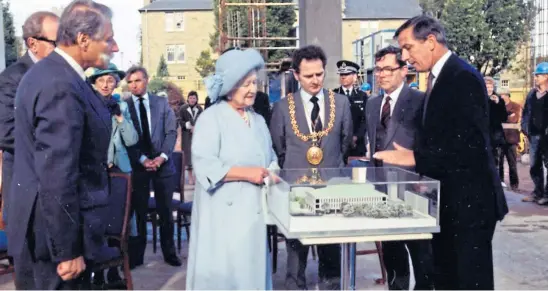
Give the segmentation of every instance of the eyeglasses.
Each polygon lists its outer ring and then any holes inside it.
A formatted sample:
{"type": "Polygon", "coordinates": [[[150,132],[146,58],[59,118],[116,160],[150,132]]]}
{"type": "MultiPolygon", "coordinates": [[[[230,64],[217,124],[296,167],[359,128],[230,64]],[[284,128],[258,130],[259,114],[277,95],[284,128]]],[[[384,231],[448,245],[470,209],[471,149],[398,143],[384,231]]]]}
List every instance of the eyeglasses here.
{"type": "Polygon", "coordinates": [[[374,74],[379,75],[382,73],[383,73],[386,75],[391,75],[396,71],[402,68],[402,66],[399,66],[395,68],[389,67],[385,67],[381,68],[379,67],[375,67],[373,71],[374,71],[374,74]]]}
{"type": "Polygon", "coordinates": [[[52,44],[54,46],[56,46],[56,41],[48,39],[44,37],[38,36],[34,36],[31,38],[33,38],[37,40],[46,42],[52,44]]]}

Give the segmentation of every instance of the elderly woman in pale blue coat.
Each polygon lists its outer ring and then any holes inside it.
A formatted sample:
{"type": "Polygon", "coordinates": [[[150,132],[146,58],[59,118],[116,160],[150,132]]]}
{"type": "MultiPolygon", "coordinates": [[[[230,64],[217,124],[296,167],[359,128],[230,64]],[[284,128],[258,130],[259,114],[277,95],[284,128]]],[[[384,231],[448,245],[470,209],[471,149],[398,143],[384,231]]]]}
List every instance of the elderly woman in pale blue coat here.
{"type": "MultiPolygon", "coordinates": [[[[131,173],[132,170],[126,147],[134,145],[138,142],[138,135],[132,123],[128,108],[127,103],[122,100],[118,94],[113,94],[114,89],[118,86],[120,80],[124,78],[125,73],[117,69],[115,65],[111,63],[106,70],[99,69],[95,69],[93,73],[89,78],[94,85],[95,89],[103,98],[112,116],[112,127],[111,138],[108,150],[108,166],[111,172],[116,172],[131,173]]],[[[118,273],[118,269],[114,267],[109,269],[107,274],[109,286],[107,287],[113,288],[124,284],[118,273]]],[[[105,287],[104,275],[95,273],[93,283],[98,287],[105,287]]],[[[132,217],[130,224],[130,236],[137,236],[137,231],[135,217],[132,217]]],[[[109,245],[115,246],[118,243],[114,241],[109,241],[109,245]]]]}
{"type": "Polygon", "coordinates": [[[192,144],[192,160],[197,181],[194,196],[186,286],[186,290],[225,289],[261,290],[272,289],[270,263],[266,237],[266,223],[262,208],[261,192],[264,179],[269,175],[268,169],[277,168],[277,160],[272,148],[272,142],[264,118],[251,110],[257,89],[257,71],[265,65],[261,56],[255,49],[246,50],[232,50],[224,53],[217,61],[215,74],[206,79],[206,86],[213,105],[203,112],[196,124],[192,144]]]}

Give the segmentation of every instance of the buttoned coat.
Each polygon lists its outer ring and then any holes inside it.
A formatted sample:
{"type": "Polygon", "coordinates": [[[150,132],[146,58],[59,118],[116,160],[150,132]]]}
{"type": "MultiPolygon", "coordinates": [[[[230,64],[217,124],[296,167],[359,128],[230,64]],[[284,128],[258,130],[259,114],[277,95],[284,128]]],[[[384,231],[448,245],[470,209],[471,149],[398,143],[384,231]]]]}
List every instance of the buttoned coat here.
{"type": "Polygon", "coordinates": [[[276,168],[277,162],[268,129],[263,117],[249,110],[250,127],[225,100],[213,105],[203,112],[197,121],[192,142],[192,162],[197,180],[193,203],[191,232],[186,285],[186,290],[214,289],[237,290],[258,290],[271,289],[271,274],[267,248],[265,219],[262,209],[261,187],[247,182],[222,182],[231,167],[253,167],[276,168]]]}
{"type": "Polygon", "coordinates": [[[125,101],[119,101],[119,105],[124,118],[123,122],[118,123],[115,117],[112,117],[112,132],[108,152],[108,161],[111,162],[119,168],[123,172],[128,173],[132,171],[132,169],[128,153],[126,147],[135,145],[138,141],[139,137],[135,128],[133,125],[127,104],[125,101]]]}

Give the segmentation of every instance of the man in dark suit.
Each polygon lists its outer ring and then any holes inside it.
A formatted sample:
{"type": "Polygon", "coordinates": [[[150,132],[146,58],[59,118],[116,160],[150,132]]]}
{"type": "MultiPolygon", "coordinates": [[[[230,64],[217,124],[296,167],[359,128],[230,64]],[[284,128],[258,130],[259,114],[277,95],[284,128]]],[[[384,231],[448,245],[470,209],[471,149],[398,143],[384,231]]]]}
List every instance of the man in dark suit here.
{"type": "Polygon", "coordinates": [[[475,69],[448,50],[443,27],[438,21],[427,16],[417,16],[407,21],[396,31],[395,36],[402,50],[402,60],[410,63],[420,72],[430,72],[422,117],[422,127],[412,151],[395,144],[396,149],[376,153],[374,157],[386,163],[405,166],[415,166],[417,173],[439,180],[441,184],[439,209],[441,232],[434,235],[432,243],[436,269],[438,273],[435,279],[435,287],[440,290],[471,289],[494,289],[492,245],[492,240],[497,222],[503,219],[508,210],[500,179],[496,171],[491,149],[488,100],[485,84],[481,75],[475,69]]]}
{"type": "Polygon", "coordinates": [[[268,94],[265,93],[260,91],[257,91],[256,96],[255,103],[254,101],[253,107],[254,111],[262,116],[265,120],[267,124],[267,126],[270,122],[270,117],[271,113],[270,102],[268,94]]]}
{"type": "MultiPolygon", "coordinates": [[[[325,54],[321,48],[317,46],[310,45],[296,50],[293,56],[294,77],[301,83],[301,89],[293,94],[289,94],[274,105],[270,127],[274,150],[278,157],[279,164],[283,169],[330,168],[344,167],[344,156],[351,142],[352,130],[352,120],[348,98],[323,88],[325,72],[325,67],[327,62],[325,54]],[[314,132],[321,134],[321,138],[315,139],[311,136],[314,132]],[[315,150],[324,155],[308,155],[315,150]]],[[[286,290],[296,287],[300,289],[307,288],[305,274],[309,247],[302,245],[299,240],[288,239],[286,244],[288,251],[286,290]]],[[[318,245],[320,289],[328,289],[340,287],[340,246],[336,244],[318,245]]]]}
{"type": "MultiPolygon", "coordinates": [[[[368,127],[367,132],[372,154],[378,151],[393,150],[395,142],[404,147],[412,148],[415,142],[415,133],[419,125],[424,97],[424,93],[409,88],[405,82],[408,71],[406,63],[401,60],[401,50],[393,46],[389,46],[378,51],[375,55],[375,62],[374,74],[379,86],[384,91],[384,95],[377,96],[368,100],[366,114],[368,127]]],[[[408,250],[411,256],[415,278],[415,290],[433,290],[433,265],[430,240],[416,240],[414,241],[393,241],[383,242],[383,257],[387,271],[389,290],[409,290],[410,280],[410,272],[408,250]]],[[[391,166],[374,159],[373,163],[376,167],[391,166]]],[[[413,166],[406,169],[413,172],[413,166]]]]}
{"type": "Polygon", "coordinates": [[[177,121],[174,113],[165,98],[154,95],[147,92],[148,74],[144,67],[134,66],[127,71],[126,78],[132,97],[127,100],[129,111],[134,125],[139,135],[139,141],[135,146],[127,147],[133,172],[132,177],[133,190],[132,201],[132,207],[136,213],[138,233],[138,242],[132,247],[130,259],[132,267],[143,264],[144,255],[147,243],[147,233],[146,226],[151,183],[153,187],[156,210],[160,219],[160,236],[161,246],[165,262],[173,266],[181,266],[181,260],[177,257],[174,245],[174,231],[172,211],[172,200],[175,187],[174,180],[175,171],[173,162],[170,158],[175,146],[177,135],[177,121]]]}
{"type": "Polygon", "coordinates": [[[28,49],[26,54],[15,63],[4,70],[0,75],[0,148],[3,152],[2,175],[2,202],[4,211],[3,215],[6,220],[9,209],[9,189],[12,181],[14,146],[14,100],[17,88],[23,76],[33,64],[49,55],[55,47],[55,41],[57,36],[58,22],[58,16],[51,12],[44,11],[40,11],[32,14],[25,22],[23,26],[23,38],[28,49]]]}
{"type": "Polygon", "coordinates": [[[366,131],[367,127],[365,113],[365,107],[367,102],[368,96],[365,92],[354,86],[356,82],[359,69],[359,65],[350,61],[342,60],[337,62],[338,71],[341,86],[332,90],[336,93],[344,95],[348,97],[351,107],[351,111],[353,123],[353,137],[351,147],[345,156],[358,156],[362,157],[366,155],[367,150],[366,149],[366,131]]]}
{"type": "Polygon", "coordinates": [[[83,273],[89,261],[97,260],[103,256],[105,228],[102,218],[106,215],[108,198],[107,153],[111,129],[111,120],[109,112],[101,99],[86,82],[84,70],[90,67],[106,68],[113,53],[119,50],[114,39],[111,20],[112,12],[107,6],[90,1],[78,0],[68,5],[61,18],[57,38],[58,47],[50,55],[31,67],[22,80],[18,88],[15,100],[15,143],[17,147],[11,193],[17,193],[17,199],[10,199],[9,220],[16,223],[8,224],[8,250],[14,259],[16,275],[20,268],[30,268],[34,271],[27,277],[18,276],[15,280],[25,280],[26,285],[33,283],[35,289],[74,289],[85,288],[89,282],[83,273]]]}

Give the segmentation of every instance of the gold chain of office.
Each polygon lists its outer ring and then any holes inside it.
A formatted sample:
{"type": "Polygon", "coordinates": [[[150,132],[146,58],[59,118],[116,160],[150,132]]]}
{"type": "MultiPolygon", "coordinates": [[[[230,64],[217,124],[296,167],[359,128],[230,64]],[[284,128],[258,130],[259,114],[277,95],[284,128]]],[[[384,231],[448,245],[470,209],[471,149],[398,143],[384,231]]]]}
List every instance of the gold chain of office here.
{"type": "Polygon", "coordinates": [[[295,116],[296,112],[295,110],[296,108],[294,98],[292,93],[288,94],[287,96],[289,107],[290,121],[295,135],[305,142],[309,140],[316,140],[323,137],[328,135],[328,134],[332,129],[334,125],[335,119],[335,93],[329,89],[329,99],[330,107],[329,120],[327,128],[321,131],[317,132],[313,132],[309,135],[305,135],[300,132],[295,116]]]}

